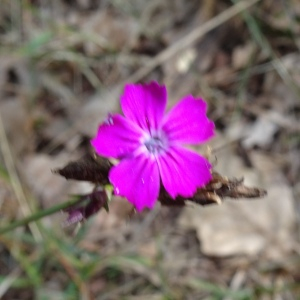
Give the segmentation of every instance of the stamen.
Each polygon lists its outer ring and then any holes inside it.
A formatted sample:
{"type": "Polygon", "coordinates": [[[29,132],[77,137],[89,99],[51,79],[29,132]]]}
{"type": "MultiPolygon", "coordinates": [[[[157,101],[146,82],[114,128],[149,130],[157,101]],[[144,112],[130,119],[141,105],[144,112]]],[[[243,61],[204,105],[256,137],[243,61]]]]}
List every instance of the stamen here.
{"type": "Polygon", "coordinates": [[[144,142],[144,144],[148,151],[152,154],[159,154],[166,151],[167,149],[167,139],[163,133],[158,133],[156,134],[148,137],[144,142]]]}

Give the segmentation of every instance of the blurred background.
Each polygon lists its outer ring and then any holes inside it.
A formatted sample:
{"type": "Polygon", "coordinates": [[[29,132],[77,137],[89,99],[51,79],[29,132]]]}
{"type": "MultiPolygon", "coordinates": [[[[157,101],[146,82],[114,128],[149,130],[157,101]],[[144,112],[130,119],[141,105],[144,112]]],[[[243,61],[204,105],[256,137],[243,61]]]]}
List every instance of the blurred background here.
{"type": "Polygon", "coordinates": [[[154,210],[132,215],[132,207],[123,199],[117,199],[111,204],[109,215],[103,210],[80,226],[60,226],[67,216],[61,212],[0,236],[0,299],[98,299],[300,299],[299,197],[300,189],[300,2],[296,0],[187,0],[124,0],[1,0],[0,21],[0,228],[38,211],[66,201],[72,193],[88,193],[93,189],[89,183],[69,181],[52,173],[52,170],[80,157],[89,151],[89,141],[109,112],[119,112],[119,99],[124,83],[156,80],[167,85],[170,107],[188,93],[205,99],[209,106],[208,116],[216,123],[217,135],[209,144],[213,151],[215,170],[228,177],[244,178],[247,185],[267,189],[268,197],[255,200],[229,200],[219,206],[175,208],[156,206],[154,210]]]}

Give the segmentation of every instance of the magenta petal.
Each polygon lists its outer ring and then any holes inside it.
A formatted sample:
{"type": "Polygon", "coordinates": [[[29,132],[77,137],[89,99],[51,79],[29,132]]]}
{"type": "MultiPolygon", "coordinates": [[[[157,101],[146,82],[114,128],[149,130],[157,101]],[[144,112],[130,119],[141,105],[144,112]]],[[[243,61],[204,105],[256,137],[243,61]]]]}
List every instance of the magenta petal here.
{"type": "Polygon", "coordinates": [[[168,152],[158,158],[158,165],[163,185],[170,196],[174,198],[178,195],[185,197],[193,196],[198,188],[203,186],[209,182],[212,177],[210,171],[211,165],[206,159],[194,152],[183,148],[179,146],[169,148],[168,152]]]}
{"type": "Polygon", "coordinates": [[[135,206],[138,211],[142,210],[146,207],[153,208],[159,194],[160,181],[158,167],[156,162],[154,159],[150,159],[142,155],[139,156],[122,160],[119,164],[111,169],[109,176],[110,181],[114,187],[115,194],[125,197],[135,206]]]}
{"type": "Polygon", "coordinates": [[[179,142],[183,143],[192,144],[206,141],[214,135],[214,123],[207,118],[206,113],[206,103],[201,99],[196,99],[191,95],[184,98],[175,106],[170,111],[165,117],[163,121],[163,130],[165,131],[171,142],[179,142]]]}
{"type": "Polygon", "coordinates": [[[97,154],[102,155],[108,157],[121,158],[127,155],[131,155],[140,145],[140,140],[143,133],[140,128],[135,125],[134,123],[120,115],[111,115],[105,122],[99,126],[98,132],[95,138],[90,141],[95,150],[97,154]]]}
{"type": "Polygon", "coordinates": [[[151,82],[151,83],[142,85],[140,84],[126,84],[123,95],[121,97],[121,104],[122,110],[125,116],[134,122],[142,128],[147,130],[152,129],[158,129],[162,119],[166,107],[167,97],[167,92],[165,86],[161,86],[156,82],[151,82]]]}

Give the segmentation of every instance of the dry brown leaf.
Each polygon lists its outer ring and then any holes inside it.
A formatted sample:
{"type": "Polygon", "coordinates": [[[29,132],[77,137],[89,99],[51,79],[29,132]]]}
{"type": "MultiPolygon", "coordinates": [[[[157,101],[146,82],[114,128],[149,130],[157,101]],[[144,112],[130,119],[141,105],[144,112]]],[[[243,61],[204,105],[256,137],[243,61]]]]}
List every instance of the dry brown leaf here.
{"type": "Polygon", "coordinates": [[[255,168],[249,168],[245,167],[240,159],[229,149],[218,154],[218,162],[216,169],[225,174],[231,176],[237,173],[244,175],[246,184],[257,186],[264,186],[268,191],[268,196],[262,201],[248,201],[236,202],[228,201],[221,206],[214,206],[202,208],[198,207],[186,208],[179,221],[179,225],[187,229],[195,229],[198,237],[201,242],[201,249],[206,255],[224,256],[241,254],[256,255],[262,252],[271,257],[279,258],[293,247],[292,238],[292,231],[295,221],[294,203],[292,192],[290,188],[285,181],[278,166],[269,156],[263,155],[256,155],[250,156],[255,168]]]}
{"type": "Polygon", "coordinates": [[[31,125],[29,115],[24,102],[21,97],[16,97],[12,98],[8,98],[4,101],[0,101],[0,113],[9,142],[13,150],[15,155],[19,155],[24,153],[28,149],[31,144],[28,142],[30,134],[31,125]]]}
{"type": "Polygon", "coordinates": [[[108,49],[112,51],[118,51],[123,50],[127,48],[131,48],[137,39],[138,27],[136,23],[133,19],[112,10],[108,9],[102,9],[93,14],[91,18],[89,18],[83,27],[83,31],[87,33],[88,35],[92,34],[98,37],[97,43],[87,42],[84,45],[85,50],[89,56],[99,55],[99,54],[103,53],[103,49],[108,49]]]}
{"type": "Polygon", "coordinates": [[[99,124],[103,122],[107,117],[109,113],[116,113],[119,109],[120,90],[119,87],[112,87],[112,88],[103,92],[96,94],[89,99],[83,107],[79,107],[73,117],[76,121],[75,125],[77,130],[82,133],[88,136],[94,135],[97,131],[99,124]]]}
{"type": "Polygon", "coordinates": [[[232,57],[232,65],[234,69],[240,69],[246,67],[249,63],[257,48],[253,41],[250,41],[245,44],[246,45],[236,47],[233,52],[232,57]]]}
{"type": "Polygon", "coordinates": [[[40,155],[27,156],[24,162],[24,173],[26,177],[26,181],[35,195],[41,202],[43,207],[49,207],[55,204],[60,203],[66,199],[67,199],[68,195],[73,193],[78,194],[82,193],[83,194],[90,192],[91,188],[90,184],[86,183],[82,183],[78,184],[78,182],[67,181],[59,177],[54,175],[51,171],[60,164],[68,159],[69,155],[65,154],[54,157],[42,154],[38,154],[40,155]]]}
{"type": "Polygon", "coordinates": [[[245,132],[246,137],[242,142],[245,147],[248,148],[255,146],[265,147],[270,145],[274,138],[274,136],[279,127],[277,124],[268,118],[268,113],[266,113],[260,117],[250,126],[248,128],[245,132]]]}

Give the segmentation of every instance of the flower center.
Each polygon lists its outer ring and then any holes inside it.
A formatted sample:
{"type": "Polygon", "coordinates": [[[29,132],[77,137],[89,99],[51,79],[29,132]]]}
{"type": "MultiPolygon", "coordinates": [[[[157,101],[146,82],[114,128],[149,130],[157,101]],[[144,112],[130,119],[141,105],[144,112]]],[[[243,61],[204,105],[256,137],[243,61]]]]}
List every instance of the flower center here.
{"type": "Polygon", "coordinates": [[[152,154],[156,155],[166,151],[168,144],[167,139],[163,132],[158,132],[160,133],[157,133],[152,136],[147,137],[144,142],[145,147],[146,147],[150,154],[152,154]]]}

